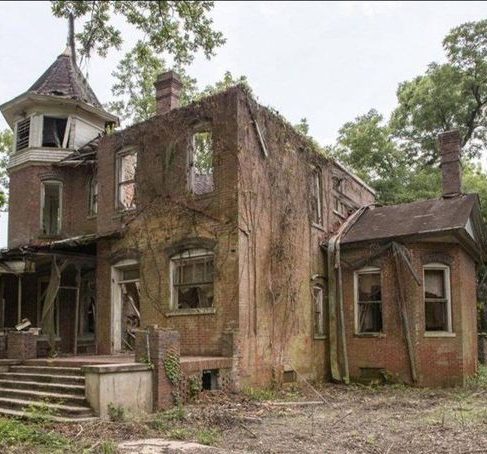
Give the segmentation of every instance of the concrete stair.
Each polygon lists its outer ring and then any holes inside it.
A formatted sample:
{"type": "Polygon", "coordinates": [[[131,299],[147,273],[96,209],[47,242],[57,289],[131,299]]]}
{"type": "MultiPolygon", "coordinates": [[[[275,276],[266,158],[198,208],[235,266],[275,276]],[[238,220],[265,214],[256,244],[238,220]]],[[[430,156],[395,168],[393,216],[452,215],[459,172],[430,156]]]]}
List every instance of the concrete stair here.
{"type": "Polygon", "coordinates": [[[85,380],[80,368],[48,366],[11,366],[8,372],[0,372],[0,414],[19,417],[30,417],[45,414],[47,419],[62,422],[79,422],[94,419],[94,415],[85,397],[85,380]]]}

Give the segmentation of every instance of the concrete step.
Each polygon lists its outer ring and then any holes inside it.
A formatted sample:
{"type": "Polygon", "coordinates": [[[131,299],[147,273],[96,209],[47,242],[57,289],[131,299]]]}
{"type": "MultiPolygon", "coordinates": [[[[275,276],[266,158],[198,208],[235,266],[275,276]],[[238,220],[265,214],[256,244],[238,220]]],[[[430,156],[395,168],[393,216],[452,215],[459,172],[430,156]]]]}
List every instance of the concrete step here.
{"type": "Polygon", "coordinates": [[[82,375],[81,369],[76,367],[65,367],[43,366],[27,366],[23,365],[21,366],[11,366],[8,372],[15,373],[31,373],[49,375],[55,375],[78,376],[82,375]]]}
{"type": "Polygon", "coordinates": [[[30,390],[51,393],[57,393],[81,396],[85,396],[85,386],[76,384],[64,384],[43,382],[27,381],[13,381],[2,379],[0,379],[0,387],[4,388],[15,389],[30,390]]]}
{"type": "MultiPolygon", "coordinates": [[[[87,417],[71,416],[58,416],[50,415],[45,418],[51,421],[62,423],[73,423],[90,422],[95,421],[99,418],[92,416],[87,417]]],[[[33,416],[28,412],[16,410],[5,408],[0,408],[0,415],[8,416],[13,417],[20,419],[29,419],[33,416]]]]}
{"type": "Polygon", "coordinates": [[[36,407],[47,410],[47,414],[51,414],[55,416],[70,417],[90,417],[94,416],[90,407],[72,406],[46,402],[39,401],[35,402],[29,400],[0,397],[0,409],[7,409],[28,412],[36,407]]]}
{"type": "Polygon", "coordinates": [[[9,398],[33,401],[47,402],[73,406],[89,406],[84,396],[82,395],[65,394],[31,390],[27,389],[4,388],[0,386],[0,398],[9,398]]]}
{"type": "Polygon", "coordinates": [[[18,373],[6,372],[4,373],[0,373],[0,380],[19,381],[34,381],[36,382],[66,384],[77,384],[84,385],[85,380],[84,376],[55,375],[51,374],[29,373],[18,373]]]}

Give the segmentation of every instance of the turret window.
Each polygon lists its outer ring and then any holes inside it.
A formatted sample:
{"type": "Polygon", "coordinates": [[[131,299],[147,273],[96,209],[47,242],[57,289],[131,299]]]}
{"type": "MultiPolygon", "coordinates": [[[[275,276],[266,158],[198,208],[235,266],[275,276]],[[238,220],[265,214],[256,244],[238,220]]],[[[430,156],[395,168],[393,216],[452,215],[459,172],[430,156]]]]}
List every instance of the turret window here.
{"type": "Polygon", "coordinates": [[[67,148],[68,144],[69,134],[69,123],[70,123],[68,118],[58,118],[54,117],[44,116],[43,121],[42,147],[67,148]]]}
{"type": "Polygon", "coordinates": [[[41,223],[42,221],[42,233],[47,236],[55,236],[60,234],[61,228],[62,190],[62,183],[58,181],[46,181],[42,183],[41,223]]]}
{"type": "Polygon", "coordinates": [[[23,149],[28,148],[29,144],[30,126],[30,116],[29,118],[22,120],[17,123],[16,142],[16,151],[19,151],[23,149]]]}

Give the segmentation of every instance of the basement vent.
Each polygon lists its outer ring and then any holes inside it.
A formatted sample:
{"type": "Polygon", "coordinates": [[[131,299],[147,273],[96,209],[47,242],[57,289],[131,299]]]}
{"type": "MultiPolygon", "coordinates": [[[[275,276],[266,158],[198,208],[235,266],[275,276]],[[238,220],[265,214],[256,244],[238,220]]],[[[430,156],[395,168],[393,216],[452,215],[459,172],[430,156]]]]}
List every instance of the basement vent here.
{"type": "Polygon", "coordinates": [[[30,124],[30,117],[18,122],[17,124],[16,147],[16,151],[19,151],[28,147],[29,146],[30,124]]]}
{"type": "Polygon", "coordinates": [[[285,370],[283,373],[283,383],[293,383],[297,381],[297,375],[295,371],[293,370],[285,370]]]}
{"type": "Polygon", "coordinates": [[[202,373],[202,389],[205,390],[214,390],[218,389],[218,369],[213,369],[215,370],[204,370],[202,373]]]}

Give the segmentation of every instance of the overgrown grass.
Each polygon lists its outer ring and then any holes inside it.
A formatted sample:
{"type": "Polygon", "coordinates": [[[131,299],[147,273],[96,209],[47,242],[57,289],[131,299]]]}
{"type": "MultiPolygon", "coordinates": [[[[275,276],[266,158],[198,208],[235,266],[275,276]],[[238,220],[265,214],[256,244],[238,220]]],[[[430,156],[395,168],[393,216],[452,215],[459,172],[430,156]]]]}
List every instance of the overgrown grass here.
{"type": "Polygon", "coordinates": [[[199,430],[196,434],[196,438],[198,442],[199,443],[205,445],[211,446],[215,445],[218,441],[221,435],[221,434],[218,430],[214,429],[210,429],[206,428],[208,429],[203,429],[199,430]]]}
{"type": "Polygon", "coordinates": [[[267,388],[261,388],[245,387],[242,392],[249,398],[253,400],[260,401],[264,401],[275,400],[278,398],[278,394],[275,390],[267,388]]]}
{"type": "Polygon", "coordinates": [[[40,452],[58,453],[63,452],[77,452],[70,440],[63,436],[53,431],[48,431],[44,429],[37,423],[29,424],[24,423],[16,419],[0,418],[0,446],[7,448],[12,447],[19,447],[19,445],[23,445],[38,449],[35,451],[40,452]]]}

